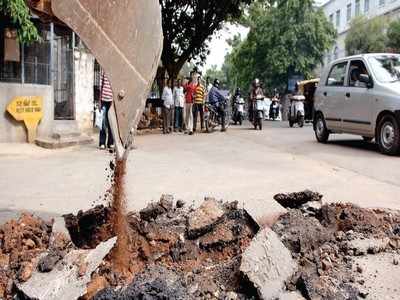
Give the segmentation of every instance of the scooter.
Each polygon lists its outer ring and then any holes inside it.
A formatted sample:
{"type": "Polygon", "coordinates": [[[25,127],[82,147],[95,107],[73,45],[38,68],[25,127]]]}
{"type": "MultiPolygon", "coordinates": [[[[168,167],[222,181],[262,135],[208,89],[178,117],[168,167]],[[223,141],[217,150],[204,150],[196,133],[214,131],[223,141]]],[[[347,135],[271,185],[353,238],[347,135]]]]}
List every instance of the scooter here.
{"type": "Polygon", "coordinates": [[[235,104],[233,116],[233,120],[236,126],[238,122],[240,126],[242,123],[244,119],[244,106],[245,102],[243,98],[241,97],[236,97],[235,102],[235,104]]]}
{"type": "Polygon", "coordinates": [[[279,99],[276,97],[275,96],[272,100],[270,107],[269,114],[269,118],[273,120],[274,121],[279,118],[279,112],[280,110],[279,99]]]}
{"type": "Polygon", "coordinates": [[[304,105],[305,97],[302,95],[295,95],[290,98],[291,103],[288,115],[289,122],[289,126],[292,127],[297,123],[301,129],[304,125],[305,119],[305,112],[304,105]]]}
{"type": "Polygon", "coordinates": [[[253,111],[252,115],[253,119],[253,124],[256,131],[258,127],[261,131],[262,129],[262,124],[264,117],[264,97],[262,96],[257,96],[256,100],[253,103],[253,111]]]}

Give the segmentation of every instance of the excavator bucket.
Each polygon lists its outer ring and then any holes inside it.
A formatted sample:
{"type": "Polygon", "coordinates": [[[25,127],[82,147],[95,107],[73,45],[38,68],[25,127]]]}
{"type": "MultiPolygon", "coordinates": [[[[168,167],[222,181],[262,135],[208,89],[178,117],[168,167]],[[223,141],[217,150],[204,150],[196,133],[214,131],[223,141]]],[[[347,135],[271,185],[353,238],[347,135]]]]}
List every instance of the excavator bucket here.
{"type": "Polygon", "coordinates": [[[74,30],[96,58],[104,70],[112,86],[114,101],[109,113],[109,119],[115,141],[116,150],[118,159],[125,159],[130,148],[136,128],[144,109],[146,100],[157,70],[161,54],[163,38],[161,20],[161,10],[158,0],[52,0],[52,8],[54,15],[74,30]]]}

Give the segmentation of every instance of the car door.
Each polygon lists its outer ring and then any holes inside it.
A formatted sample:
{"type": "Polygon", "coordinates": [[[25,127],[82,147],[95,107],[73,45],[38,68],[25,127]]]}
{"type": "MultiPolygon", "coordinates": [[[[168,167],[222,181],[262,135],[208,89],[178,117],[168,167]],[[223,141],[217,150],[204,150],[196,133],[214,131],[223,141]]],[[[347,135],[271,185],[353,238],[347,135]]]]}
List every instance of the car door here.
{"type": "Polygon", "coordinates": [[[360,82],[359,79],[360,74],[365,74],[370,76],[370,72],[368,70],[366,65],[362,59],[353,59],[349,64],[347,85],[344,105],[342,125],[343,131],[362,135],[363,134],[368,134],[373,133],[373,127],[371,122],[373,110],[373,102],[372,89],[367,88],[367,84],[360,82]]]}
{"type": "Polygon", "coordinates": [[[345,83],[348,64],[348,61],[343,61],[337,63],[332,66],[330,71],[326,80],[325,87],[322,92],[321,96],[324,103],[324,107],[323,111],[325,119],[327,126],[330,130],[341,131],[342,127],[342,115],[344,103],[345,93],[345,83]]]}

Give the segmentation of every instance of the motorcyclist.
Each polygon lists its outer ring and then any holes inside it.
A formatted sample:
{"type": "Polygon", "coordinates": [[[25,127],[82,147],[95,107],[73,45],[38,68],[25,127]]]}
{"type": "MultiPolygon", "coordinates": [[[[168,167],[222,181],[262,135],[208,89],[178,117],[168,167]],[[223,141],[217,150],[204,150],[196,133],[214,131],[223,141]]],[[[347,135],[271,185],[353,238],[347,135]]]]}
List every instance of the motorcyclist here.
{"type": "Polygon", "coordinates": [[[253,110],[254,104],[257,99],[261,97],[264,97],[264,93],[259,79],[257,78],[253,81],[250,93],[249,106],[249,115],[251,120],[253,120],[253,110]]]}
{"type": "Polygon", "coordinates": [[[274,95],[271,101],[269,112],[269,118],[275,120],[279,115],[279,108],[280,96],[278,91],[275,87],[274,91],[274,95]]]}
{"type": "Polygon", "coordinates": [[[241,104],[241,101],[243,101],[241,94],[241,90],[239,86],[236,90],[231,102],[232,106],[233,116],[233,121],[235,122],[235,126],[237,124],[239,116],[238,118],[239,111],[238,113],[238,105],[242,104],[242,108],[244,103],[242,102],[241,104]]]}
{"type": "Polygon", "coordinates": [[[222,132],[226,131],[225,120],[225,112],[226,100],[219,88],[221,82],[217,79],[215,79],[213,85],[213,86],[209,92],[208,100],[210,104],[214,106],[219,115],[221,119],[221,124],[222,129],[221,130],[222,132]]]}

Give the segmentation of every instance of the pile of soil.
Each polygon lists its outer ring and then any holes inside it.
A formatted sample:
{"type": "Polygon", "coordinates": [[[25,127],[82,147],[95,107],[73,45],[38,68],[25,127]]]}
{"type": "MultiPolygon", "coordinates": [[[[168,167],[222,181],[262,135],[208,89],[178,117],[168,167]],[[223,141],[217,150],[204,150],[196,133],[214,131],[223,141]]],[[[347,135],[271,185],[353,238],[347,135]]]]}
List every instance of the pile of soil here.
{"type": "Polygon", "coordinates": [[[49,247],[52,229],[52,222],[46,222],[38,218],[28,214],[22,214],[18,220],[12,220],[0,226],[0,299],[9,299],[14,292],[14,281],[25,282],[30,278],[34,268],[39,262],[39,255],[46,251],[49,247]]]}
{"type": "MultiPolygon", "coordinates": [[[[163,195],[158,203],[153,203],[138,213],[132,212],[127,215],[128,229],[128,250],[125,258],[128,262],[128,272],[118,272],[113,266],[115,262],[115,248],[93,276],[85,299],[126,299],[143,299],[141,298],[124,298],[126,294],[138,293],[142,295],[150,295],[157,291],[158,299],[181,299],[179,295],[191,295],[195,298],[219,298],[231,292],[249,296],[254,295],[254,290],[250,289],[244,284],[239,270],[242,254],[252,240],[259,228],[244,210],[238,208],[238,203],[223,203],[207,198],[199,209],[187,208],[182,201],[174,202],[173,196],[163,195]],[[127,285],[127,289],[119,291],[113,289],[127,285]],[[168,293],[175,296],[167,297],[168,293]]],[[[67,228],[75,245],[85,248],[93,248],[114,235],[111,208],[99,206],[89,211],[80,213],[76,216],[71,215],[65,216],[67,228]]]]}
{"type": "Polygon", "coordinates": [[[299,290],[306,299],[359,299],[369,296],[359,287],[364,285],[363,280],[357,280],[358,275],[364,271],[355,262],[355,258],[362,255],[375,254],[382,252],[400,253],[400,213],[391,211],[366,209],[349,204],[339,204],[319,205],[321,206],[305,204],[295,209],[289,209],[288,213],[282,216],[272,228],[281,238],[286,247],[291,251],[293,257],[298,261],[299,270],[287,283],[288,290],[299,290]]]}

